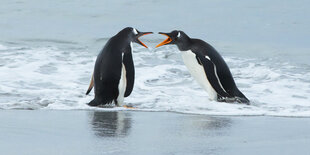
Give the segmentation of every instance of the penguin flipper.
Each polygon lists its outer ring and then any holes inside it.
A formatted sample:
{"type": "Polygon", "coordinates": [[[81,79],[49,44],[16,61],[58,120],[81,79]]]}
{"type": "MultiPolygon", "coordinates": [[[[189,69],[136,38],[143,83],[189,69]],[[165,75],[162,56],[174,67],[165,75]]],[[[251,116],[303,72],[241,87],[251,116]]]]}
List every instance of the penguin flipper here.
{"type": "Polygon", "coordinates": [[[88,95],[92,89],[94,85],[94,81],[93,74],[91,80],[91,81],[88,89],[86,93],[86,95],[88,95]]]}
{"type": "Polygon", "coordinates": [[[200,56],[196,55],[196,58],[199,64],[203,66],[204,70],[208,80],[212,87],[218,94],[219,95],[223,97],[231,97],[224,89],[221,85],[216,72],[216,67],[214,63],[209,59],[208,59],[209,57],[200,56]]]}
{"type": "Polygon", "coordinates": [[[128,97],[130,95],[133,89],[134,85],[135,73],[134,64],[133,62],[131,50],[130,51],[126,51],[124,54],[123,59],[123,63],[125,67],[126,71],[126,82],[127,80],[125,95],[123,96],[128,97]]]}

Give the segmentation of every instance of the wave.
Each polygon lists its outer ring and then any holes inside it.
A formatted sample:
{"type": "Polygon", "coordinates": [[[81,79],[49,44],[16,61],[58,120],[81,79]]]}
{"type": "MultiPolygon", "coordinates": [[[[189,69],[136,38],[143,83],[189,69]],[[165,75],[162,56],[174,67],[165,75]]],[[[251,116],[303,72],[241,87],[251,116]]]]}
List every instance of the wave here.
{"type": "MultiPolygon", "coordinates": [[[[167,111],[196,114],[217,115],[259,115],[282,116],[299,116],[310,117],[310,104],[308,96],[310,92],[310,67],[306,65],[299,65],[293,64],[274,58],[253,58],[226,56],[224,58],[230,67],[232,73],[239,88],[251,101],[252,105],[247,105],[220,103],[208,100],[208,95],[192,78],[185,67],[181,59],[180,53],[176,48],[168,46],[157,49],[145,49],[134,45],[135,49],[133,55],[136,68],[136,76],[135,85],[132,95],[125,99],[125,103],[138,108],[135,110],[152,111],[167,111]]],[[[94,65],[96,55],[86,49],[72,47],[72,50],[65,50],[54,47],[15,47],[0,45],[0,109],[62,109],[66,110],[81,109],[120,110],[127,110],[123,108],[110,108],[104,109],[90,107],[86,105],[93,97],[93,95],[86,96],[84,95],[89,83],[94,65]]]]}

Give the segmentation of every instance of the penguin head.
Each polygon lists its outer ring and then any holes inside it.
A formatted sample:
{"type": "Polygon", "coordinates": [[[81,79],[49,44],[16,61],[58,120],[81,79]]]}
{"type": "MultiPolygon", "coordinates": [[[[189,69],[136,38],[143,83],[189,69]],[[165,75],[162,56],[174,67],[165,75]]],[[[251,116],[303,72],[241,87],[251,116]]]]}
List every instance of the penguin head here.
{"type": "Polygon", "coordinates": [[[188,46],[188,42],[189,44],[190,39],[183,31],[175,30],[169,33],[160,32],[158,33],[166,36],[169,37],[155,47],[159,47],[165,45],[173,44],[177,45],[180,50],[186,49],[188,46]]]}
{"type": "Polygon", "coordinates": [[[119,34],[126,35],[127,35],[130,42],[134,42],[139,44],[147,48],[148,48],[144,43],[139,40],[140,37],[148,34],[152,34],[154,32],[141,32],[136,29],[131,27],[126,27],[128,28],[124,28],[121,32],[120,30],[119,34]]]}

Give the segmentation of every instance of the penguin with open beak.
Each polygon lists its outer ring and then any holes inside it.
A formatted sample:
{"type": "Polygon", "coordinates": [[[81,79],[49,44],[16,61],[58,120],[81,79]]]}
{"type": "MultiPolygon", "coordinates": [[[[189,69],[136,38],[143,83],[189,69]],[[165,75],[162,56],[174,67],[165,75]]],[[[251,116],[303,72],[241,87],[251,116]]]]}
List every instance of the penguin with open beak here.
{"type": "Polygon", "coordinates": [[[118,106],[123,106],[124,97],[128,97],[131,93],[133,89],[134,85],[135,73],[134,65],[132,57],[132,43],[137,43],[147,48],[148,48],[144,43],[139,40],[140,37],[151,33],[153,32],[141,32],[136,29],[131,27],[127,27],[122,30],[114,36],[108,40],[104,47],[101,51],[97,57],[93,73],[89,87],[86,93],[87,96],[94,86],[95,98],[87,105],[94,106],[109,104],[114,102],[118,106]]]}
{"type": "Polygon", "coordinates": [[[215,100],[221,102],[235,102],[235,101],[240,103],[249,104],[250,102],[245,96],[237,87],[228,66],[220,54],[209,44],[202,40],[198,39],[191,38],[182,31],[173,30],[175,31],[168,33],[159,32],[159,34],[165,35],[167,38],[162,42],[155,47],[159,47],[165,45],[176,45],[181,52],[183,60],[189,71],[196,81],[200,84],[202,88],[206,90],[210,99],[215,100]]]}

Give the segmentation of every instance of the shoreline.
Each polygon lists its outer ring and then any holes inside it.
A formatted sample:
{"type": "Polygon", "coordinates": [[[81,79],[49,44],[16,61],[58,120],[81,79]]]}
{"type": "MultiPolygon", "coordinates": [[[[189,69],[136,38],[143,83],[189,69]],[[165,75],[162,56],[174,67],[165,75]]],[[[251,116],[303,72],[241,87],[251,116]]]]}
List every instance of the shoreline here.
{"type": "Polygon", "coordinates": [[[149,109],[122,109],[104,108],[95,108],[91,109],[0,109],[0,111],[82,111],[80,112],[87,111],[106,112],[125,112],[123,111],[132,112],[157,112],[181,114],[188,115],[199,115],[213,117],[266,117],[293,118],[310,118],[310,116],[295,116],[281,115],[259,114],[248,114],[250,115],[240,114],[241,115],[236,114],[228,115],[230,114],[224,115],[226,114],[210,114],[194,113],[186,112],[170,111],[157,109],[153,110],[149,109]]]}

